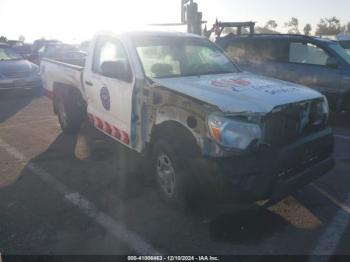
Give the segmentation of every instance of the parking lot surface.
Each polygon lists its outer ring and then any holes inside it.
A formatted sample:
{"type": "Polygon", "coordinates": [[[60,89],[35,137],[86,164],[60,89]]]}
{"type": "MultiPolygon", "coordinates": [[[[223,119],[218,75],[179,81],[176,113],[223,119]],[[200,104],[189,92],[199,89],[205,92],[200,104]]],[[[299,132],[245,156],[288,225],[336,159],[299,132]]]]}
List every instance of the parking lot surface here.
{"type": "Polygon", "coordinates": [[[330,255],[335,254],[350,255],[350,126],[337,119],[333,122],[336,146],[334,155],[337,163],[336,168],[321,179],[297,192],[269,209],[227,210],[220,212],[212,210],[199,214],[189,214],[171,209],[160,201],[153,187],[140,176],[143,172],[139,159],[134,154],[102,136],[85,124],[78,136],[70,136],[62,134],[56,118],[53,114],[51,101],[43,96],[33,97],[24,93],[5,93],[0,95],[0,250],[2,254],[176,254],[213,254],[217,255],[232,254],[282,254],[297,255],[320,254],[330,255]]]}

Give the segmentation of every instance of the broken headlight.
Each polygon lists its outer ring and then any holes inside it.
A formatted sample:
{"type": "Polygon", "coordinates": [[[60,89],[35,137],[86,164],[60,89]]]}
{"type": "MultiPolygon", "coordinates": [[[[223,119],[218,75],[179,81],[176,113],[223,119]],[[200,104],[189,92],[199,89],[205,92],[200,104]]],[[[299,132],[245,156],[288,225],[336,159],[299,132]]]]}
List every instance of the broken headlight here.
{"type": "Polygon", "coordinates": [[[258,124],[245,121],[238,119],[232,119],[221,116],[215,115],[213,114],[208,117],[208,124],[210,132],[211,137],[220,145],[228,149],[232,149],[243,150],[247,149],[254,141],[261,139],[262,133],[261,129],[258,124]]]}

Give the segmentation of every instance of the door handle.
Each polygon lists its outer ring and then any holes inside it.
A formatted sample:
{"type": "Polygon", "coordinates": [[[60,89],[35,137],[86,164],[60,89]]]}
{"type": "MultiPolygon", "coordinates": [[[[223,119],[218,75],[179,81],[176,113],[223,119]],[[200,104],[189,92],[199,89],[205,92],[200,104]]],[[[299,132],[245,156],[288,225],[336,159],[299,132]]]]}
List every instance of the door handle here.
{"type": "Polygon", "coordinates": [[[93,86],[93,83],[89,81],[85,81],[85,84],[89,86],[93,86]]]}

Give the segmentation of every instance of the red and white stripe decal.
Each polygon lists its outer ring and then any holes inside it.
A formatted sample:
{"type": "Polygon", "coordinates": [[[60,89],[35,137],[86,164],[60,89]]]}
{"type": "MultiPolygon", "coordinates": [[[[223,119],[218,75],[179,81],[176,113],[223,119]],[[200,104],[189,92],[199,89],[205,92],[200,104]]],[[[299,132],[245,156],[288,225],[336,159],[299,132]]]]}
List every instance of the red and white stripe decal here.
{"type": "Polygon", "coordinates": [[[93,115],[89,113],[88,116],[88,121],[90,125],[94,125],[94,116],[93,115]]]}
{"type": "Polygon", "coordinates": [[[103,122],[100,118],[96,117],[95,118],[96,121],[95,124],[98,129],[104,130],[103,122]]]}
{"type": "Polygon", "coordinates": [[[129,137],[128,133],[116,127],[105,121],[104,121],[98,117],[95,116],[89,113],[88,116],[88,118],[89,124],[93,125],[104,132],[111,136],[112,136],[117,140],[125,144],[129,145],[130,143],[129,137]]]}
{"type": "Polygon", "coordinates": [[[106,122],[105,123],[105,131],[110,135],[112,135],[112,129],[110,124],[106,122]]]}

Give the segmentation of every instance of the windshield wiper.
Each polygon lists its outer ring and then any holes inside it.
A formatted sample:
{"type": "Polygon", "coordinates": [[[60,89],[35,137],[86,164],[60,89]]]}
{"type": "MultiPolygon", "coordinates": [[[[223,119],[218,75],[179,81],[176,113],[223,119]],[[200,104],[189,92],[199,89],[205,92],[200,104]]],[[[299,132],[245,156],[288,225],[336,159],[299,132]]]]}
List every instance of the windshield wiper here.
{"type": "Polygon", "coordinates": [[[155,79],[160,78],[158,79],[167,78],[176,78],[181,77],[184,75],[180,75],[176,74],[178,75],[171,75],[157,76],[152,78],[157,78],[155,79]]]}
{"type": "Polygon", "coordinates": [[[206,75],[210,75],[225,74],[237,73],[238,72],[222,71],[206,71],[208,72],[204,72],[192,73],[184,74],[181,76],[198,76],[198,77],[206,75]]]}

